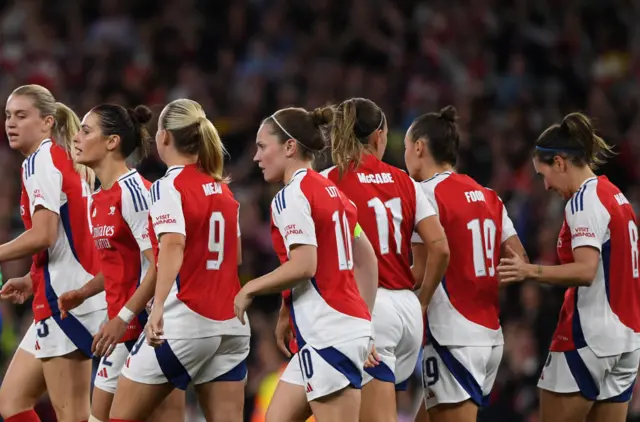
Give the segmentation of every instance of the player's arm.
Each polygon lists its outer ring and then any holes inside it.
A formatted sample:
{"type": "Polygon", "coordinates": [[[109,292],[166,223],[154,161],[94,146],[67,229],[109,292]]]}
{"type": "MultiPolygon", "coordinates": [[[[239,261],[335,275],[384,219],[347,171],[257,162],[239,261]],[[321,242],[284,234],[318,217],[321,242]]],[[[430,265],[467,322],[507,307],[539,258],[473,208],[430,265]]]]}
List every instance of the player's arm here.
{"type": "Polygon", "coordinates": [[[129,323],[135,315],[137,315],[144,310],[148,302],[153,298],[156,286],[156,282],[157,274],[153,249],[148,249],[143,251],[143,254],[149,263],[149,267],[144,277],[139,286],[120,312],[119,315],[125,322],[129,323]]]}
{"type": "Polygon", "coordinates": [[[598,269],[600,258],[601,247],[610,219],[609,215],[597,198],[595,192],[587,197],[587,201],[594,202],[588,208],[573,212],[569,209],[565,209],[566,220],[571,231],[571,240],[574,262],[559,265],[549,266],[530,264],[523,261],[514,250],[510,250],[511,258],[503,258],[498,268],[502,282],[513,282],[531,279],[543,283],[561,286],[588,286],[592,284],[598,269]]]}
{"type": "Polygon", "coordinates": [[[57,237],[59,217],[57,213],[45,208],[41,206],[36,206],[32,221],[33,226],[15,239],[0,246],[0,262],[13,260],[32,255],[47,249],[55,244],[57,237]]]}
{"type": "Polygon", "coordinates": [[[183,262],[186,237],[185,220],[182,208],[182,196],[175,188],[171,179],[161,179],[154,183],[159,184],[157,191],[158,195],[154,198],[150,211],[152,224],[159,242],[159,250],[157,266],[157,274],[154,299],[154,309],[164,310],[164,304],[178,275],[183,262]]]}
{"type": "Polygon", "coordinates": [[[275,270],[246,284],[243,289],[249,298],[259,295],[277,293],[291,288],[315,275],[317,267],[317,242],[315,232],[315,224],[312,218],[310,205],[307,199],[299,187],[290,187],[278,193],[274,201],[281,195],[286,195],[285,207],[276,207],[272,204],[273,220],[289,249],[289,259],[275,270]]]}
{"type": "Polygon", "coordinates": [[[417,226],[416,230],[421,238],[427,255],[426,259],[424,275],[422,280],[422,284],[418,292],[418,297],[421,303],[423,310],[427,308],[434,293],[445,274],[449,263],[450,252],[446,235],[437,215],[433,215],[420,221],[417,226]]]}
{"type": "Polygon", "coordinates": [[[509,257],[511,250],[525,262],[529,264],[529,259],[525,249],[517,234],[513,223],[509,216],[506,208],[500,199],[502,210],[502,224],[501,247],[501,257],[509,257]]]}
{"type": "Polygon", "coordinates": [[[238,266],[242,265],[242,251],[241,232],[239,218],[239,209],[238,207],[237,226],[237,239],[238,243],[237,246],[237,264],[238,266]]]}
{"type": "Polygon", "coordinates": [[[358,224],[354,233],[353,251],[354,267],[354,272],[357,285],[361,296],[364,300],[370,312],[372,312],[375,302],[378,285],[378,270],[377,259],[374,248],[358,224]]]}
{"type": "Polygon", "coordinates": [[[421,283],[418,294],[423,310],[427,308],[434,293],[445,274],[449,261],[450,252],[445,232],[439,220],[437,202],[431,189],[426,195],[421,186],[414,182],[416,197],[416,206],[415,229],[423,246],[417,245],[411,248],[417,252],[418,258],[414,257],[412,272],[417,282],[421,283]]]}
{"type": "MultiPolygon", "coordinates": [[[[412,240],[412,256],[413,262],[411,268],[412,275],[415,283],[414,290],[418,290],[422,285],[426,268],[427,255],[427,251],[422,242],[416,242],[412,240]]],[[[413,238],[417,237],[421,241],[417,233],[414,233],[413,238]]]]}

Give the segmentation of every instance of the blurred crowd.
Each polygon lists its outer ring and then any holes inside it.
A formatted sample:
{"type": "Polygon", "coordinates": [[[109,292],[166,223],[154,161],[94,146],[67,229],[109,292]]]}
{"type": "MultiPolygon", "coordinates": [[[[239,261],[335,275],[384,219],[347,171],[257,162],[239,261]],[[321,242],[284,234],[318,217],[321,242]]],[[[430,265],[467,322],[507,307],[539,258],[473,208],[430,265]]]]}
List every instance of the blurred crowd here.
{"type": "MultiPolygon", "coordinates": [[[[615,145],[616,155],[600,170],[619,186],[638,212],[640,208],[640,4],[632,0],[264,0],[0,0],[0,98],[5,99],[15,87],[29,82],[44,85],[81,116],[94,105],[107,101],[132,106],[146,104],[158,109],[175,98],[188,97],[201,103],[220,132],[230,155],[226,169],[233,179],[231,187],[241,204],[241,225],[244,254],[240,277],[245,281],[271,270],[278,264],[271,247],[268,208],[276,187],[266,186],[252,161],[256,131],[262,119],[280,108],[296,104],[310,109],[355,96],[369,97],[385,110],[390,128],[386,160],[403,168],[403,135],[413,118],[451,103],[458,109],[463,136],[459,170],[500,193],[533,262],[555,263],[556,238],[563,218],[564,201],[547,192],[534,174],[530,161],[532,144],[544,128],[570,111],[582,110],[594,118],[601,135],[615,145]]],[[[489,408],[481,413],[480,421],[537,421],[537,381],[557,319],[563,291],[531,284],[504,288],[501,301],[506,346],[489,408]]],[[[250,316],[253,334],[247,395],[247,420],[258,422],[284,358],[276,348],[273,333],[278,296],[258,299],[250,316]]],[[[23,230],[19,216],[19,168],[22,158],[8,148],[3,132],[0,142],[0,243],[11,239],[23,230]]],[[[2,327],[0,361],[6,365],[31,319],[30,307],[1,304],[2,327]]],[[[410,421],[418,402],[419,376],[418,370],[411,389],[399,402],[401,421],[410,421]]],[[[153,155],[138,164],[141,173],[152,181],[163,175],[164,167],[153,155]]],[[[27,273],[29,262],[2,263],[3,278],[27,273]]],[[[631,403],[630,420],[640,414],[639,394],[631,403]]],[[[40,410],[44,421],[55,420],[44,402],[40,410]]],[[[190,406],[189,422],[202,420],[195,406],[190,406]]],[[[327,159],[316,162],[319,168],[327,165],[327,159]]]]}

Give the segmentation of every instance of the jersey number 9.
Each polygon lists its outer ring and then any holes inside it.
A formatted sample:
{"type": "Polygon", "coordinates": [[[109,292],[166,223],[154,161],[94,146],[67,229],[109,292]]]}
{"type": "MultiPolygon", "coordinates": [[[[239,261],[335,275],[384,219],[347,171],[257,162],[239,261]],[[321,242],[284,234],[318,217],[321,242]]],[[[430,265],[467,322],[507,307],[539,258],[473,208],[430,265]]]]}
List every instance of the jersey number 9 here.
{"type": "Polygon", "coordinates": [[[208,270],[219,270],[224,258],[224,245],[225,219],[221,212],[212,212],[209,223],[208,248],[209,252],[218,254],[217,259],[207,260],[206,265],[208,270]]]}

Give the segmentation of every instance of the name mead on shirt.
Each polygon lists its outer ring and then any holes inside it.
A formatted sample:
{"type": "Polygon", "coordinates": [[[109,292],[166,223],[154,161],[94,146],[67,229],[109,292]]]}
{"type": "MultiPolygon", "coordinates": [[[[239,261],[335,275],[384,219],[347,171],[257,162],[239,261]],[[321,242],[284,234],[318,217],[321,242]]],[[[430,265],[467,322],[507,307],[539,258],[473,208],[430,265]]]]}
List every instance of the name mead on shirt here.
{"type": "Polygon", "coordinates": [[[211,182],[212,183],[207,183],[202,185],[202,187],[206,196],[209,196],[215,194],[221,194],[222,190],[220,184],[211,182]]]}
{"type": "Polygon", "coordinates": [[[360,183],[375,184],[381,184],[394,183],[391,173],[379,173],[371,174],[357,173],[358,177],[360,183]]]}

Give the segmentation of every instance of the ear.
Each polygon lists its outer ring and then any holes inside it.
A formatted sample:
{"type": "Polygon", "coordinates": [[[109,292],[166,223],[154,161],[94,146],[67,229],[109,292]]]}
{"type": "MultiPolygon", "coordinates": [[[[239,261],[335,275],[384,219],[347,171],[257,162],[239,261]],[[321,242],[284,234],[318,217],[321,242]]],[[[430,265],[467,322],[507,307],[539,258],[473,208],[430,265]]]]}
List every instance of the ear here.
{"type": "Polygon", "coordinates": [[[119,145],[121,141],[121,138],[117,135],[109,135],[107,138],[106,145],[108,150],[111,151],[116,150],[119,145]]]}
{"type": "Polygon", "coordinates": [[[425,151],[426,145],[424,141],[425,140],[419,139],[417,141],[413,143],[414,145],[415,150],[418,157],[422,157],[425,151]]]}
{"type": "Polygon", "coordinates": [[[298,147],[297,142],[293,139],[288,139],[283,145],[286,157],[289,158],[295,155],[298,147]]]}
{"type": "Polygon", "coordinates": [[[554,161],[553,166],[556,170],[561,172],[565,172],[567,167],[566,160],[562,157],[558,155],[557,155],[555,156],[554,157],[554,161]]]}
{"type": "Polygon", "coordinates": [[[49,115],[47,116],[45,116],[44,121],[46,130],[48,131],[52,130],[55,124],[55,119],[53,116],[49,115]]]}
{"type": "Polygon", "coordinates": [[[170,144],[170,136],[169,132],[165,129],[161,129],[160,132],[161,141],[162,145],[167,146],[170,144]]]}

